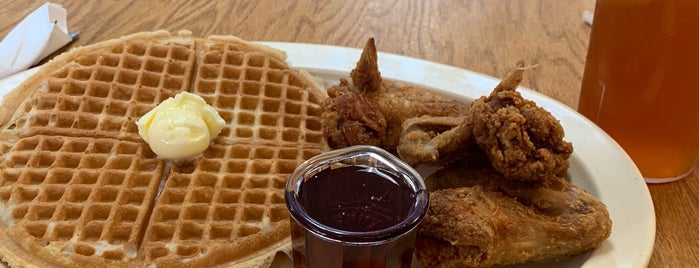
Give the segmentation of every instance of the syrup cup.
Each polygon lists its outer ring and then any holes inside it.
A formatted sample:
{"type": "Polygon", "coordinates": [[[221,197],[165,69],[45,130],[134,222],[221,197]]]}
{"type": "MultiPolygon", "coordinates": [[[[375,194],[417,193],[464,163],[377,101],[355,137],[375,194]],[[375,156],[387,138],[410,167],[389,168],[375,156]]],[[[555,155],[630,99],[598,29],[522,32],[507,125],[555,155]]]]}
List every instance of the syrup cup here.
{"type": "Polygon", "coordinates": [[[429,202],[428,192],[422,178],[414,169],[383,149],[377,147],[360,145],[327,152],[316,156],[304,162],[296,169],[287,182],[285,192],[285,200],[291,216],[290,225],[292,237],[294,267],[410,267],[413,257],[413,251],[417,228],[426,213],[429,202]],[[341,218],[333,206],[341,207],[344,203],[348,207],[362,203],[361,209],[370,209],[370,215],[357,218],[341,218]],[[316,208],[324,204],[334,208],[330,213],[318,213],[316,208]],[[374,182],[361,180],[374,178],[388,188],[370,187],[374,182]],[[364,206],[363,200],[379,200],[385,197],[386,201],[364,206]],[[361,177],[375,171],[378,177],[361,177]],[[383,194],[377,194],[383,189],[392,189],[383,194]],[[358,187],[367,186],[367,190],[358,191],[358,187]],[[349,185],[356,182],[363,185],[349,185]],[[392,218],[385,222],[380,219],[392,218]],[[378,219],[383,224],[376,224],[378,219]]]}

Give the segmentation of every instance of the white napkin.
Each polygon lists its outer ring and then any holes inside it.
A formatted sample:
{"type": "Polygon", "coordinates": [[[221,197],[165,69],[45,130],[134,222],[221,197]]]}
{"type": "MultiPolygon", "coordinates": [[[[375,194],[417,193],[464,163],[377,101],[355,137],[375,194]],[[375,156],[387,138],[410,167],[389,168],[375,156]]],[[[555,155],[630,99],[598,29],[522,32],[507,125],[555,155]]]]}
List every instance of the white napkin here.
{"type": "Polygon", "coordinates": [[[4,78],[10,75],[26,69],[34,65],[55,51],[69,43],[72,39],[68,31],[66,22],[67,12],[61,5],[49,2],[43,5],[30,14],[15,27],[0,43],[0,79],[4,78]]]}

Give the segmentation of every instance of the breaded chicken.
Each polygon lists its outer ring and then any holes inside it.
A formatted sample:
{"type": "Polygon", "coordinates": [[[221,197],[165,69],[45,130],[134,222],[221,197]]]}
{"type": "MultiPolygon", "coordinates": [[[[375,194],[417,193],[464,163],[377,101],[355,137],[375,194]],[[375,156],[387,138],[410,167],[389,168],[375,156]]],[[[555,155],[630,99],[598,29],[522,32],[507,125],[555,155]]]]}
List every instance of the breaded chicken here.
{"type": "Polygon", "coordinates": [[[494,168],[510,179],[525,181],[534,181],[556,176],[562,176],[568,168],[568,160],[573,150],[572,144],[564,140],[564,131],[559,121],[548,112],[530,100],[524,99],[516,89],[521,81],[525,63],[519,62],[516,68],[502,80],[488,96],[483,96],[472,103],[468,115],[459,117],[421,117],[408,120],[402,127],[397,153],[411,165],[451,163],[460,159],[469,159],[468,155],[473,155],[473,145],[477,144],[488,157],[494,168]]]}
{"type": "Polygon", "coordinates": [[[479,145],[489,157],[494,168],[509,178],[520,180],[539,180],[556,176],[563,176],[569,165],[568,159],[573,151],[572,144],[564,140],[564,131],[560,123],[555,117],[532,101],[524,98],[516,90],[521,80],[525,68],[523,62],[519,62],[517,66],[491,93],[488,97],[484,96],[474,101],[469,112],[469,116],[473,129],[473,135],[479,145]]]}
{"type": "Polygon", "coordinates": [[[524,182],[507,179],[495,170],[479,168],[445,168],[430,176],[426,182],[430,191],[430,208],[420,227],[415,252],[423,267],[487,267],[537,261],[553,260],[580,254],[596,247],[611,234],[611,222],[606,207],[592,195],[561,178],[555,177],[535,182],[524,182]]]}
{"type": "Polygon", "coordinates": [[[373,39],[369,39],[357,64],[350,74],[352,84],[345,79],[341,79],[339,84],[328,89],[329,98],[325,99],[323,116],[324,120],[323,129],[329,145],[333,148],[339,148],[361,144],[379,146],[394,152],[400,137],[402,123],[409,118],[427,115],[434,116],[457,116],[466,114],[469,104],[456,100],[445,98],[426,89],[398,82],[383,80],[378,69],[377,52],[373,39]]]}

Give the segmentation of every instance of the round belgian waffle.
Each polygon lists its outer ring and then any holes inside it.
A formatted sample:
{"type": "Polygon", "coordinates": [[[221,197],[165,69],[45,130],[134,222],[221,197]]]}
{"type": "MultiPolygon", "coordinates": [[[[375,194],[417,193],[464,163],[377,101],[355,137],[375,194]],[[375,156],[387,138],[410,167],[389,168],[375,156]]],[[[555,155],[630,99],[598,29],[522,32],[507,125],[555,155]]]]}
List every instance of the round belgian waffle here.
{"type": "Polygon", "coordinates": [[[321,132],[320,104],[324,95],[311,76],[289,69],[283,52],[232,37],[214,36],[204,39],[190,37],[186,32],[174,35],[164,31],[136,34],[72,50],[43,66],[39,72],[5,97],[0,112],[0,257],[11,266],[64,267],[105,265],[126,267],[217,266],[269,266],[276,252],[289,250],[289,220],[283,198],[283,187],[288,176],[298,164],[327,148],[321,132]],[[135,121],[162,101],[182,91],[189,91],[201,96],[218,111],[228,125],[201,157],[189,161],[171,162],[158,158],[138,135],[135,121]]]}

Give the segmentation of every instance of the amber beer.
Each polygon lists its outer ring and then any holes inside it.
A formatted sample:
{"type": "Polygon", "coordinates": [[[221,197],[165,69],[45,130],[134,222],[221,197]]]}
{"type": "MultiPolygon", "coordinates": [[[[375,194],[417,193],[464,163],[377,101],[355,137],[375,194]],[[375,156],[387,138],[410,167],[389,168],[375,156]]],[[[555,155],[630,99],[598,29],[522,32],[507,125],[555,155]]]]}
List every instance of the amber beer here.
{"type": "Polygon", "coordinates": [[[648,182],[663,182],[678,179],[689,173],[697,164],[699,156],[699,0],[597,0],[578,109],[585,116],[597,124],[616,140],[632,158],[648,182]]]}

